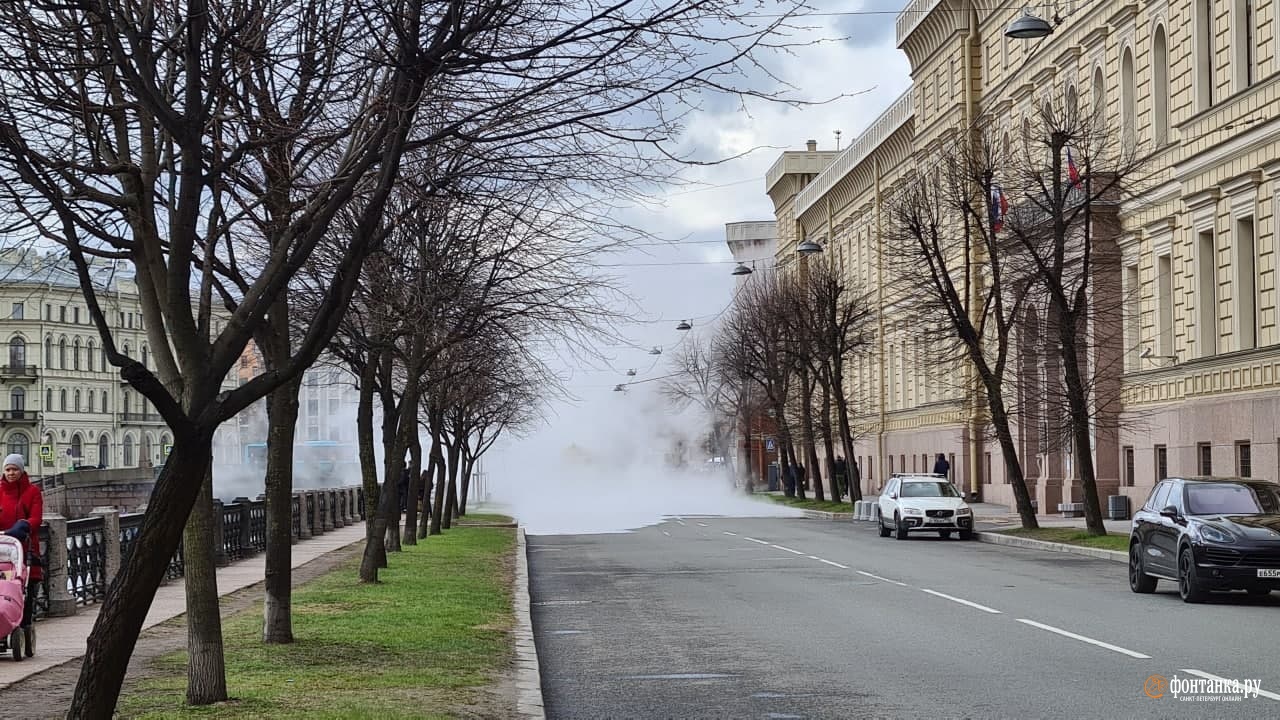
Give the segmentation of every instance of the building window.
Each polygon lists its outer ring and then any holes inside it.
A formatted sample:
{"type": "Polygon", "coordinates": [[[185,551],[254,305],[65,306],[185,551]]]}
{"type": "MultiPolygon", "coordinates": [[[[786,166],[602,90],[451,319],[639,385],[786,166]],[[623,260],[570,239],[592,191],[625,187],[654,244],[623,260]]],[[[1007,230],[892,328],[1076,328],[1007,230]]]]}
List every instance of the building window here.
{"type": "Polygon", "coordinates": [[[45,343],[44,362],[45,368],[53,368],[53,342],[51,337],[47,337],[45,343]]]}
{"type": "Polygon", "coordinates": [[[1127,355],[1127,365],[1132,369],[1141,370],[1140,347],[1140,318],[1142,295],[1139,268],[1135,265],[1125,267],[1124,310],[1125,347],[1128,348],[1127,355]]]}
{"type": "Polygon", "coordinates": [[[80,308],[78,306],[73,309],[73,320],[75,324],[80,324],[81,322],[80,308]]]}
{"type": "Polygon", "coordinates": [[[29,448],[30,444],[29,438],[21,432],[17,432],[9,437],[7,449],[9,454],[19,454],[30,464],[29,448]]]}
{"type": "Polygon", "coordinates": [[[308,441],[318,441],[320,438],[319,430],[318,426],[312,425],[308,427],[308,441]]]}
{"type": "Polygon", "coordinates": [[[125,391],[122,396],[122,401],[121,412],[127,416],[131,413],[131,408],[132,404],[130,392],[125,391]]]}
{"type": "Polygon", "coordinates": [[[1103,72],[1101,68],[1095,69],[1092,84],[1092,96],[1094,117],[1096,122],[1102,122],[1106,117],[1106,105],[1105,82],[1103,72]]]}
{"type": "Polygon", "coordinates": [[[1236,444],[1236,473],[1238,477],[1247,478],[1252,478],[1251,461],[1251,444],[1247,441],[1238,441],[1236,444]]]}
{"type": "Polygon", "coordinates": [[[53,390],[49,387],[46,392],[44,407],[46,411],[53,411],[53,390]]]}
{"type": "Polygon", "coordinates": [[[890,455],[888,457],[888,473],[890,477],[894,474],[894,456],[890,455]]]}
{"type": "Polygon", "coordinates": [[[1199,443],[1197,446],[1198,462],[1198,470],[1200,475],[1205,476],[1210,476],[1213,474],[1212,469],[1212,446],[1208,443],[1199,443]]]}
{"type": "Polygon", "coordinates": [[[98,444],[98,461],[99,465],[105,467],[109,464],[110,458],[110,440],[105,432],[99,437],[98,444]]]}
{"type": "Polygon", "coordinates": [[[22,419],[25,409],[25,390],[20,387],[14,387],[11,392],[11,410],[15,419],[22,419]]]}
{"type": "Polygon", "coordinates": [[[340,411],[340,401],[337,399],[330,399],[328,402],[328,414],[332,417],[336,417],[340,411]]]}
{"type": "Polygon", "coordinates": [[[100,352],[100,371],[105,372],[107,369],[107,358],[104,345],[100,352]]]}
{"type": "Polygon", "coordinates": [[[64,370],[69,368],[67,360],[67,343],[64,337],[59,342],[58,350],[59,368],[64,370]]]}
{"type": "Polygon", "coordinates": [[[1234,55],[1233,61],[1235,80],[1235,90],[1239,91],[1251,86],[1255,80],[1255,58],[1256,54],[1255,39],[1255,17],[1253,0],[1235,0],[1232,25],[1235,36],[1232,43],[1234,55]]]}
{"type": "Polygon", "coordinates": [[[45,304],[45,317],[46,321],[52,321],[53,319],[52,307],[51,304],[45,304]]]}
{"type": "Polygon", "coordinates": [[[63,323],[67,323],[67,310],[66,306],[59,307],[59,322],[63,323]]]}
{"type": "Polygon", "coordinates": [[[1172,261],[1170,255],[1164,255],[1157,258],[1157,342],[1158,354],[1166,356],[1174,356],[1173,339],[1173,303],[1172,280],[1172,261]]]}
{"type": "Polygon", "coordinates": [[[131,312],[127,314],[127,326],[130,330],[134,327],[134,314],[131,312]]]}
{"type": "Polygon", "coordinates": [[[71,456],[79,461],[83,456],[83,440],[79,432],[72,435],[71,446],[71,456]]]}
{"type": "Polygon", "coordinates": [[[1199,355],[1204,358],[1217,354],[1218,330],[1217,278],[1217,264],[1215,235],[1212,230],[1198,232],[1197,248],[1198,280],[1197,295],[1197,319],[1200,326],[1198,337],[1201,346],[1199,355]]]}
{"type": "Polygon", "coordinates": [[[149,467],[153,465],[152,450],[152,441],[150,435],[144,435],[142,439],[141,450],[141,464],[145,467],[149,467]]]}
{"type": "Polygon", "coordinates": [[[60,411],[66,411],[68,407],[67,398],[67,390],[64,388],[59,391],[59,407],[60,411]]]}
{"type": "Polygon", "coordinates": [[[1205,110],[1214,103],[1214,32],[1213,0],[1194,0],[1193,32],[1195,36],[1194,43],[1194,78],[1196,105],[1198,110],[1205,110]]]}
{"type": "Polygon", "coordinates": [[[108,395],[107,391],[103,390],[101,394],[102,408],[102,412],[106,413],[109,412],[108,395]]]}
{"type": "Polygon", "coordinates": [[[1153,101],[1152,120],[1154,139],[1157,146],[1163,146],[1168,141],[1170,88],[1169,81],[1169,61],[1166,35],[1163,26],[1157,26],[1153,41],[1152,76],[1152,97],[1153,101]]]}
{"type": "Polygon", "coordinates": [[[1122,145],[1123,149],[1132,151],[1136,144],[1136,121],[1135,76],[1133,56],[1130,48],[1125,48],[1121,62],[1121,115],[1122,145]]]}
{"type": "Polygon", "coordinates": [[[307,400],[307,416],[310,418],[314,418],[318,416],[319,412],[319,400],[312,398],[307,400]]]}
{"type": "Polygon", "coordinates": [[[87,412],[91,413],[95,413],[95,393],[91,390],[87,392],[87,412]]]}
{"type": "Polygon", "coordinates": [[[75,338],[72,349],[73,368],[77,371],[81,369],[81,351],[80,338],[75,338]]]}
{"type": "Polygon", "coordinates": [[[1123,472],[1124,470],[1123,483],[1126,486],[1135,486],[1135,459],[1134,448],[1130,446],[1123,447],[1123,472]]]}
{"type": "Polygon", "coordinates": [[[134,458],[134,443],[132,437],[128,435],[126,435],[123,441],[123,467],[134,467],[135,463],[134,458]]]}
{"type": "Polygon", "coordinates": [[[24,319],[24,302],[14,302],[12,305],[11,319],[20,320],[24,319]]]}
{"type": "Polygon", "coordinates": [[[1156,482],[1166,479],[1168,475],[1167,448],[1163,445],[1156,445],[1154,449],[1155,459],[1156,482]]]}
{"type": "Polygon", "coordinates": [[[141,354],[141,362],[143,366],[149,368],[149,347],[143,344],[141,354]]]}
{"type": "Polygon", "coordinates": [[[1256,310],[1257,283],[1254,221],[1252,217],[1236,219],[1234,236],[1235,256],[1234,260],[1236,292],[1236,307],[1232,315],[1236,318],[1236,331],[1238,339],[1238,349],[1243,350],[1257,348],[1257,326],[1258,320],[1256,310]]]}
{"type": "Polygon", "coordinates": [[[80,412],[81,408],[81,392],[79,389],[75,389],[73,396],[74,403],[73,405],[75,412],[80,412]]]}
{"type": "Polygon", "coordinates": [[[987,452],[984,455],[984,479],[985,483],[989,484],[993,483],[993,479],[991,457],[991,453],[987,452]]]}
{"type": "Polygon", "coordinates": [[[20,368],[25,367],[26,363],[25,350],[25,341],[20,337],[15,337],[11,339],[9,346],[9,366],[12,368],[20,368]]]}

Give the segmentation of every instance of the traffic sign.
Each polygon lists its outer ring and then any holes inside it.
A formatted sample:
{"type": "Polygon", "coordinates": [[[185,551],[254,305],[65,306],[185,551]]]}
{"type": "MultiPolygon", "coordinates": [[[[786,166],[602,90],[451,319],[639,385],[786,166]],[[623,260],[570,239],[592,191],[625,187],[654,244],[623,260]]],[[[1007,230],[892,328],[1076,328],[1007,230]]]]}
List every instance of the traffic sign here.
{"type": "Polygon", "coordinates": [[[54,456],[54,451],[52,445],[41,445],[39,448],[39,454],[42,459],[51,461],[54,456]]]}
{"type": "Polygon", "coordinates": [[[173,446],[172,444],[163,444],[163,456],[168,457],[171,453],[173,446]]]}
{"type": "Polygon", "coordinates": [[[774,438],[767,438],[765,442],[765,448],[767,452],[776,452],[776,443],[774,438]]]}

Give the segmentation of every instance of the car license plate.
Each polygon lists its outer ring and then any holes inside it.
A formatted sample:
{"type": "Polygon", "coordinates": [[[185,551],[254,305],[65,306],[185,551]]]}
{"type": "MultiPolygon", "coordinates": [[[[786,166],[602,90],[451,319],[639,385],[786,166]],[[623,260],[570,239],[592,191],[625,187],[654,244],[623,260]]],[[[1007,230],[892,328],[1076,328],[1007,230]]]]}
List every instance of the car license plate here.
{"type": "Polygon", "coordinates": [[[1280,569],[1264,569],[1257,569],[1257,577],[1262,578],[1273,578],[1280,579],[1280,569]]]}
{"type": "Polygon", "coordinates": [[[928,524],[934,524],[947,525],[951,524],[950,519],[938,518],[932,518],[928,520],[928,524]]]}

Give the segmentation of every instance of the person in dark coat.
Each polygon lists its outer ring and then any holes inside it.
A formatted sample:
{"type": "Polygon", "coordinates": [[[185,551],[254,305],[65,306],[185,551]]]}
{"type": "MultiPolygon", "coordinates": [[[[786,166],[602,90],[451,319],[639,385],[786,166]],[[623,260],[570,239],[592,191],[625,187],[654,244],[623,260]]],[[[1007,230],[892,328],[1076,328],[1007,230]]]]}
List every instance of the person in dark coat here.
{"type": "Polygon", "coordinates": [[[938,453],[932,470],[933,474],[945,476],[949,476],[950,465],[942,453],[938,453]]]}
{"type": "Polygon", "coordinates": [[[20,454],[10,454],[4,459],[3,473],[0,477],[0,531],[24,542],[29,560],[28,586],[21,625],[24,631],[26,657],[32,657],[34,648],[34,632],[32,626],[37,586],[43,578],[43,565],[40,559],[39,529],[43,522],[43,500],[40,488],[32,483],[25,469],[25,460],[20,454]]]}
{"type": "Polygon", "coordinates": [[[835,461],[834,466],[837,479],[837,486],[838,490],[842,495],[848,492],[848,468],[847,463],[844,457],[838,456],[835,461]]]}

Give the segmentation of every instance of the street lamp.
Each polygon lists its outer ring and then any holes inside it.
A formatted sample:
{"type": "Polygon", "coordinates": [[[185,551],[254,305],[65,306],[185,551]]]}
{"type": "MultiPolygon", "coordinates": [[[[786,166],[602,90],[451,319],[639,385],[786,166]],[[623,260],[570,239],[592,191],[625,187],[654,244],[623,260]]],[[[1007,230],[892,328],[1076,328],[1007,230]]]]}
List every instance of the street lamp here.
{"type": "Polygon", "coordinates": [[[627,369],[629,370],[625,373],[628,377],[632,377],[636,376],[637,372],[635,369],[627,369]]]}
{"type": "Polygon", "coordinates": [[[677,325],[676,329],[679,331],[686,331],[691,330],[691,324],[687,320],[683,320],[677,325]]]}
{"type": "Polygon", "coordinates": [[[1018,39],[1037,39],[1046,37],[1054,32],[1052,25],[1047,21],[1031,13],[1029,9],[1024,9],[1024,14],[1010,23],[1005,33],[1007,37],[1018,39]]]}
{"type": "Polygon", "coordinates": [[[744,264],[739,262],[731,273],[734,276],[743,276],[752,274],[753,270],[744,264]]]}
{"type": "Polygon", "coordinates": [[[798,245],[797,252],[802,255],[811,255],[822,252],[823,250],[822,246],[811,240],[805,240],[798,245]]]}
{"type": "Polygon", "coordinates": [[[658,347],[656,346],[648,352],[651,355],[658,355],[662,354],[662,350],[658,347]]]}
{"type": "Polygon", "coordinates": [[[615,392],[623,392],[625,388],[623,384],[616,384],[613,390],[615,392]]]}

